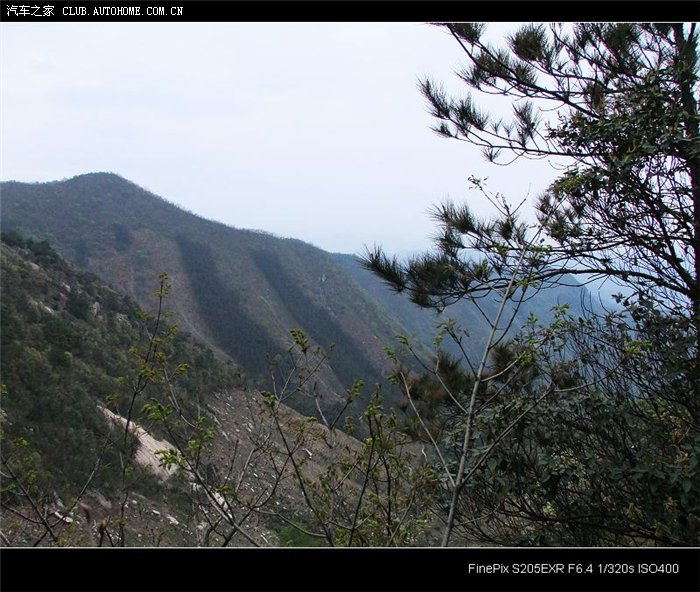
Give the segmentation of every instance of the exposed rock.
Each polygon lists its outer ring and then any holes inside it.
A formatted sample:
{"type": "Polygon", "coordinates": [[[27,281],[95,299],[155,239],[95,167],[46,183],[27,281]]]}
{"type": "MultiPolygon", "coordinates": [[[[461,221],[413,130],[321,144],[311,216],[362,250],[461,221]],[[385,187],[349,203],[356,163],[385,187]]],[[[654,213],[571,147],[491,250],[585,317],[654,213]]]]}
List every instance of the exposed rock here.
{"type": "MultiPolygon", "coordinates": [[[[167,468],[161,465],[160,458],[157,453],[158,451],[174,449],[173,445],[164,440],[158,440],[152,436],[144,429],[132,421],[129,429],[134,433],[139,442],[139,446],[136,452],[135,459],[136,463],[144,467],[150,468],[154,474],[164,481],[177,472],[178,466],[171,466],[167,468]]],[[[112,412],[104,407],[100,407],[101,411],[110,419],[122,426],[126,426],[127,420],[123,417],[112,412]]]]}

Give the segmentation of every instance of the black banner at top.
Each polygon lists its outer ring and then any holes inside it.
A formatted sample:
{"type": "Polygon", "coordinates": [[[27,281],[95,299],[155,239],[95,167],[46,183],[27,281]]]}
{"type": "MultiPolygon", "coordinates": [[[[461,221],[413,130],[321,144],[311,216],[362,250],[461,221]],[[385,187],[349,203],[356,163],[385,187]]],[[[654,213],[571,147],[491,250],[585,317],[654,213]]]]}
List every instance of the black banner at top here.
{"type": "Polygon", "coordinates": [[[261,22],[286,21],[297,22],[362,21],[366,22],[509,21],[545,22],[550,21],[626,21],[643,22],[647,21],[678,22],[700,20],[700,4],[695,0],[667,0],[663,2],[615,0],[593,2],[576,0],[564,1],[460,0],[359,0],[257,0],[233,1],[219,0],[179,1],[159,0],[143,1],[57,2],[49,0],[11,2],[2,0],[0,19],[6,22],[34,23],[39,22],[103,22],[112,21],[135,22],[261,22]]]}

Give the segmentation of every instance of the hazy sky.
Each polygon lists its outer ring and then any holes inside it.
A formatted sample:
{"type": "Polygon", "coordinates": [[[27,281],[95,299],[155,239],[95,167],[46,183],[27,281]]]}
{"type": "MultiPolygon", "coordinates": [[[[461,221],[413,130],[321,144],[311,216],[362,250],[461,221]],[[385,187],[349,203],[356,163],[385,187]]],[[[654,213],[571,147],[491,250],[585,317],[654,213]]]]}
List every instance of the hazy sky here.
{"type": "MultiPolygon", "coordinates": [[[[445,82],[448,89],[462,90],[453,73],[462,63],[459,45],[441,29],[418,23],[260,23],[73,23],[1,24],[1,126],[0,176],[1,180],[48,181],[96,171],[112,171],[197,214],[241,228],[254,228],[307,241],[327,250],[356,253],[377,242],[393,253],[426,249],[435,226],[428,214],[430,207],[448,197],[456,200],[469,199],[479,211],[482,199],[468,188],[467,176],[489,177],[489,186],[516,200],[539,193],[555,173],[544,163],[503,168],[485,163],[476,149],[464,143],[440,138],[429,129],[432,122],[416,82],[427,75],[445,82]]],[[[495,37],[515,27],[501,23],[490,26],[495,37]]]]}

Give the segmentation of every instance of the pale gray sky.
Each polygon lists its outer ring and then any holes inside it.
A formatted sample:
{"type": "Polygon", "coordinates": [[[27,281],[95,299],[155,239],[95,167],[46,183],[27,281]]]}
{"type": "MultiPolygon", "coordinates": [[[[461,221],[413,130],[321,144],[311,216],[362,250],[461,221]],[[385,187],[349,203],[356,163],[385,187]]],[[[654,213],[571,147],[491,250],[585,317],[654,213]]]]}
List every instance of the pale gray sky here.
{"type": "MultiPolygon", "coordinates": [[[[73,23],[27,24],[2,23],[0,72],[1,126],[0,179],[33,182],[55,180],[89,172],[110,170],[197,214],[240,228],[253,228],[304,240],[330,251],[357,253],[366,245],[380,244],[392,253],[424,250],[435,227],[428,214],[430,207],[448,197],[456,200],[469,199],[481,210],[480,197],[468,189],[467,176],[489,177],[489,186],[515,200],[540,192],[555,173],[544,163],[530,163],[504,168],[486,164],[475,147],[437,137],[430,129],[431,121],[416,80],[427,75],[446,82],[447,89],[462,89],[453,73],[461,64],[460,48],[443,30],[419,23],[73,23]]],[[[501,22],[490,27],[495,37],[515,28],[501,22]]]]}

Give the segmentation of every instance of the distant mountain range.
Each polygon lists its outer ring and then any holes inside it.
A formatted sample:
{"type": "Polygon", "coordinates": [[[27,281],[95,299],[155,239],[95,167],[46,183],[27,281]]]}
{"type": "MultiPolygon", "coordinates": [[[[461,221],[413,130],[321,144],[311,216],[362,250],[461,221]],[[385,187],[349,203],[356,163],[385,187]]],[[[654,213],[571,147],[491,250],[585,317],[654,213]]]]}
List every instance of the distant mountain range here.
{"type": "MultiPolygon", "coordinates": [[[[359,378],[370,384],[381,381],[389,368],[384,348],[395,343],[396,334],[414,336],[418,350],[429,351],[439,319],[434,311],[420,309],[404,296],[394,293],[360,265],[354,256],[328,253],[299,240],[278,238],[261,232],[238,229],[198,217],[116,175],[95,173],[49,183],[4,182],[1,186],[2,229],[48,242],[58,253],[82,269],[92,272],[148,309],[154,306],[159,273],[167,272],[173,287],[167,306],[174,311],[180,327],[217,352],[237,362],[250,377],[265,377],[271,359],[284,357],[290,343],[289,329],[301,328],[312,342],[332,351],[329,369],[324,375],[326,403],[333,405],[335,392],[341,392],[359,378]]],[[[582,289],[563,287],[541,293],[521,312],[520,321],[532,312],[545,319],[553,305],[568,301],[575,310],[580,304],[582,289]]],[[[461,303],[445,312],[469,329],[469,345],[475,352],[483,343],[487,322],[470,303],[461,303]]]]}

